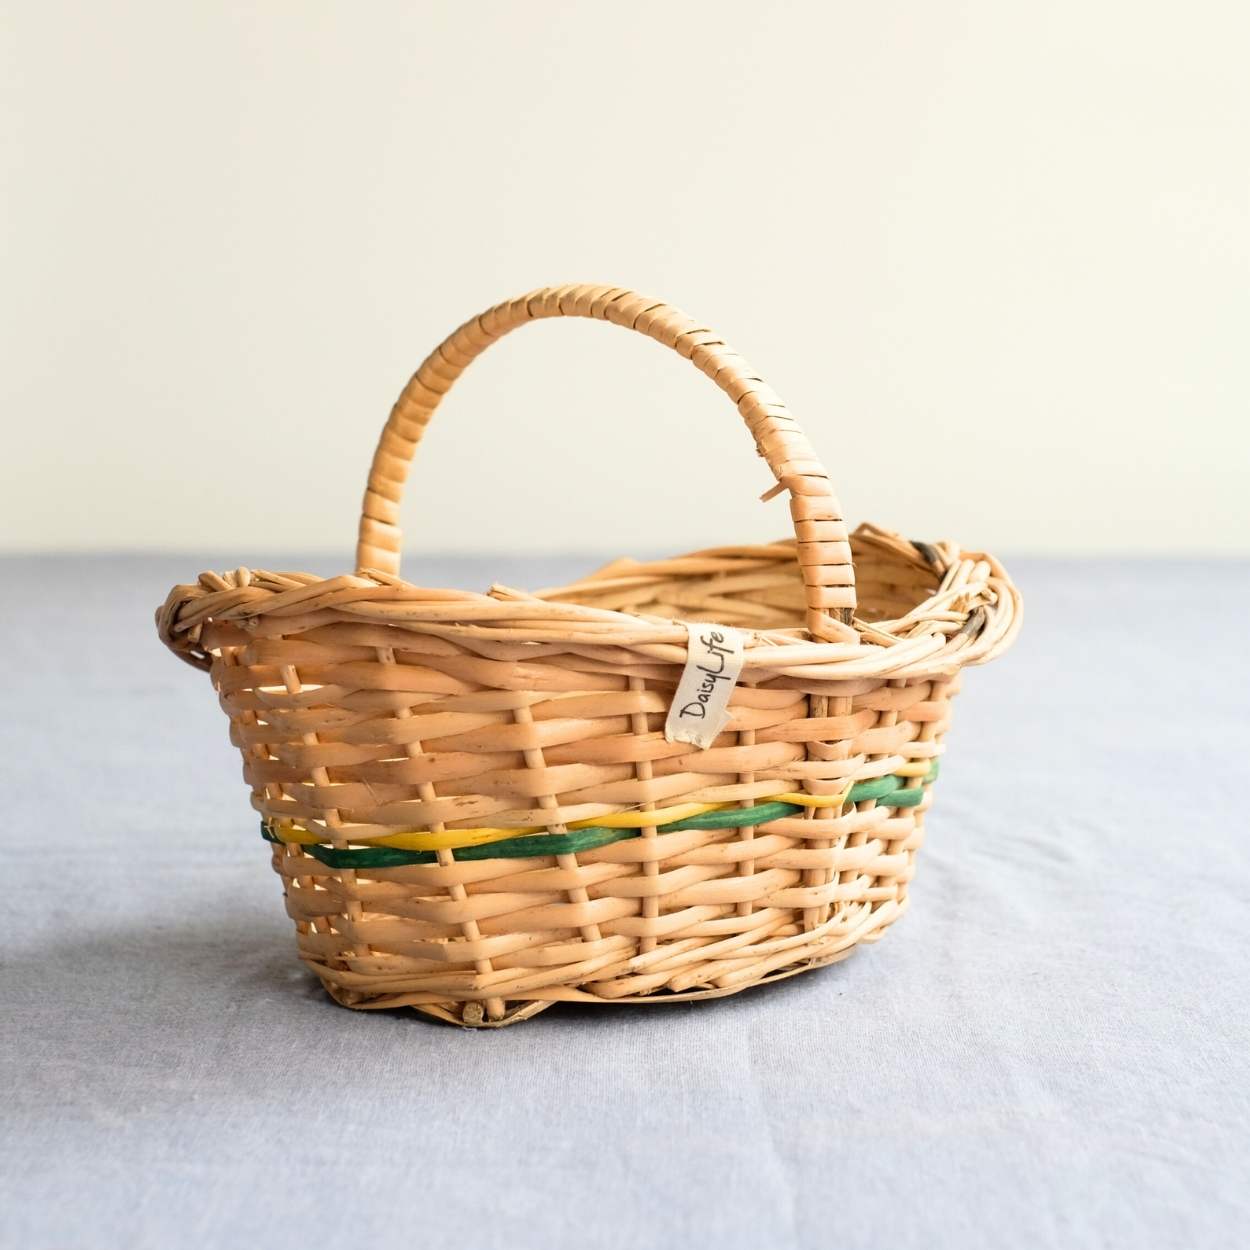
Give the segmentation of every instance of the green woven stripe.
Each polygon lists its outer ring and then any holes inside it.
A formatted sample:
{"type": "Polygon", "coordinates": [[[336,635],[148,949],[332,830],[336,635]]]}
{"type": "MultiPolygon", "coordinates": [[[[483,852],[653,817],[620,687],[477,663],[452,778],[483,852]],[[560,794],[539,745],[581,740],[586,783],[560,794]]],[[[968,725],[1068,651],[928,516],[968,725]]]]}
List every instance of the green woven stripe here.
{"type": "Polygon", "coordinates": [[[852,788],[850,796],[851,801],[856,802],[872,799],[880,799],[900,789],[906,784],[903,778],[893,775],[888,775],[858,783],[852,788]]]}
{"type": "Polygon", "coordinates": [[[892,808],[904,808],[918,805],[922,800],[926,792],[924,788],[919,786],[911,788],[897,790],[890,794],[885,805],[892,808]]]}
{"type": "Polygon", "coordinates": [[[798,805],[773,801],[746,808],[707,812],[659,827],[657,831],[664,832],[704,829],[737,828],[764,824],[803,811],[798,805]]]}
{"type": "MultiPolygon", "coordinates": [[[[457,862],[505,858],[530,858],[580,852],[640,836],[641,830],[630,828],[589,827],[560,834],[532,834],[486,844],[455,849],[452,853],[457,862]]],[[[319,845],[305,845],[303,849],[323,864],[334,869],[385,868],[438,863],[437,853],[430,851],[414,851],[391,847],[336,848],[319,845]]],[[[657,827],[660,833],[702,829],[737,828],[766,824],[802,812],[802,806],[770,800],[750,807],[709,812],[657,827]]],[[[938,776],[939,765],[936,759],[920,784],[905,789],[907,779],[890,775],[854,784],[850,792],[849,802],[885,799],[884,807],[901,808],[915,806],[923,800],[926,786],[938,776]]],[[[279,844],[282,840],[273,832],[267,820],[261,820],[262,837],[279,844]]]]}
{"type": "Polygon", "coordinates": [[[482,860],[501,857],[508,858],[566,854],[592,849],[615,842],[638,836],[638,829],[595,827],[589,827],[560,834],[543,834],[523,835],[513,839],[454,850],[453,854],[456,860],[482,860]]]}
{"type": "MultiPolygon", "coordinates": [[[[482,845],[459,848],[452,852],[457,862],[502,858],[521,858],[558,855],[588,850],[637,836],[637,829],[615,829],[599,827],[577,830],[564,834],[534,834],[482,845]]],[[[438,863],[437,853],[432,851],[416,851],[390,847],[337,848],[317,845],[304,845],[303,849],[328,867],[339,869],[362,868],[383,868],[438,863]]],[[[266,821],[262,821],[262,834],[269,842],[281,843],[266,821]]]]}

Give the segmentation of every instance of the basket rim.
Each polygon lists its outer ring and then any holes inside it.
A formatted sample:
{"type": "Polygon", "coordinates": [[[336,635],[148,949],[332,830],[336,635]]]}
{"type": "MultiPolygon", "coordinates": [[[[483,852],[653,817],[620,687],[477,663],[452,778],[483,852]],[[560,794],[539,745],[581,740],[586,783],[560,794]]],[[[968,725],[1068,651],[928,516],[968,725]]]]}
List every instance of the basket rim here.
{"type": "MultiPolygon", "coordinates": [[[[175,586],[155,615],[159,637],[174,653],[196,668],[209,669],[213,647],[204,643],[204,630],[229,624],[257,638],[307,629],[333,621],[389,625],[470,645],[476,640],[517,644],[517,662],[563,647],[629,653],[663,664],[685,662],[688,631],[683,620],[580,604],[561,597],[579,588],[601,589],[606,575],[653,576],[666,565],[732,559],[767,563],[794,559],[795,541],[787,538],[773,543],[711,548],[650,562],[618,560],[567,586],[530,592],[494,585],[487,592],[422,587],[386,572],[368,569],[330,577],[241,567],[229,573],[203,572],[195,583],[175,586]]],[[[815,639],[804,627],[744,628],[747,681],[781,677],[816,681],[947,673],[997,657],[1012,643],[1022,621],[1021,595],[1003,566],[987,552],[967,552],[949,541],[931,544],[911,540],[867,522],[856,529],[852,539],[927,566],[938,580],[938,590],[897,620],[869,622],[858,617],[840,629],[838,640],[815,639]]]]}

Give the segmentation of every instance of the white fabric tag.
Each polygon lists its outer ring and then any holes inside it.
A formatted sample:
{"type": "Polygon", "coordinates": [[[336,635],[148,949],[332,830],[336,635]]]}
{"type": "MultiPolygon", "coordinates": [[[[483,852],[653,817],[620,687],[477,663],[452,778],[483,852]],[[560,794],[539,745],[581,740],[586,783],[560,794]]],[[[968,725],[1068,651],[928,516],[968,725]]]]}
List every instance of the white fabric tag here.
{"type": "Polygon", "coordinates": [[[744,634],[732,628],[710,624],[688,623],[688,656],[666,720],[665,737],[670,742],[685,742],[704,749],[710,746],[729,716],[728,704],[743,665],[744,651],[744,634]]]}

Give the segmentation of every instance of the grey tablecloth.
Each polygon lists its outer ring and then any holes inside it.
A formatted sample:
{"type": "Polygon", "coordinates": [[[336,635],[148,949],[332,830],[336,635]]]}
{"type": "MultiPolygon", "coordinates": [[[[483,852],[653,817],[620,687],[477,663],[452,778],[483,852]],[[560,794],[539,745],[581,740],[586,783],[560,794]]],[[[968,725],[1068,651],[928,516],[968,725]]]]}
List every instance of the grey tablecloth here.
{"type": "MultiPolygon", "coordinates": [[[[967,676],[908,916],[880,943],[838,966],[720,1002],[662,1007],[559,1007],[503,1032],[463,1032],[404,1014],[359,1015],[334,1006],[296,961],[289,927],[208,682],[161,651],[149,617],[169,586],[221,561],[193,557],[0,561],[3,797],[0,1240],[4,1247],[544,1247],[961,1247],[1236,1247],[1250,1241],[1250,1028],[1248,1015],[1250,704],[1250,567],[1240,564],[1018,563],[1027,625],[1013,654],[967,676]]],[[[486,562],[429,562],[409,574],[435,584],[485,585],[486,562]]],[[[558,580],[572,570],[510,563],[489,566],[513,585],[558,580]]]]}

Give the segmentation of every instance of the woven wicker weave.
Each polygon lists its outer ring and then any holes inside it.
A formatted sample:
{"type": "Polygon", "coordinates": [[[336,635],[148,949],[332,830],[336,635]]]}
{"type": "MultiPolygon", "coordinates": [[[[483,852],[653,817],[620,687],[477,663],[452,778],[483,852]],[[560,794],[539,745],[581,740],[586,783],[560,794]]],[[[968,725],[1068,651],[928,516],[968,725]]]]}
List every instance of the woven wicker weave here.
{"type": "Polygon", "coordinates": [[[1018,593],[994,558],[865,526],[849,537],[824,469],[783,404],[721,339],[673,308],[618,288],[570,286],[541,290],[472,318],[430,355],[398,399],[374,457],[360,525],[356,574],[329,579],[242,569],[174,588],[157,617],[161,638],[190,664],[209,669],[231,727],[306,961],[338,1002],[361,1009],[407,1006],[448,1021],[489,1027],[525,1018],[556,1001],[630,1002],[718,996],[841,959],[858,943],[874,940],[903,912],[960,668],[988,660],[1008,646],[1021,620],[1018,593]],[[461,372],[487,345],[530,320],[583,316],[638,330],[685,355],[732,398],[790,503],[796,540],[711,550],[646,564],[623,559],[576,584],[531,595],[495,586],[487,595],[415,587],[398,578],[398,507],[410,460],[429,418],[461,372]],[[664,719],[688,653],[685,621],[711,621],[746,631],[745,663],[724,731],[706,751],[665,739],[664,719]]]}

